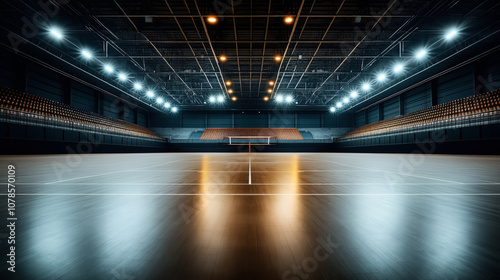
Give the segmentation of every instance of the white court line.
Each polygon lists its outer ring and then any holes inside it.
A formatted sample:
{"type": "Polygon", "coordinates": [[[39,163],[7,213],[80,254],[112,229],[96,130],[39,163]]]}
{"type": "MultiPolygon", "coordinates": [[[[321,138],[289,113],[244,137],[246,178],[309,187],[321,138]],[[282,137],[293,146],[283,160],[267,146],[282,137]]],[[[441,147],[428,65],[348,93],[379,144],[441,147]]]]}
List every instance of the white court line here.
{"type": "Polygon", "coordinates": [[[430,177],[422,176],[411,174],[397,174],[399,173],[384,170],[380,170],[369,168],[360,167],[358,166],[354,166],[329,160],[322,160],[324,161],[331,162],[342,165],[354,168],[372,171],[383,172],[385,173],[396,174],[404,176],[410,176],[420,178],[435,180],[441,181],[454,183],[459,184],[467,184],[469,183],[458,182],[450,180],[440,179],[430,177]]]}
{"type": "MultiPolygon", "coordinates": [[[[162,186],[166,185],[173,186],[184,186],[189,185],[197,186],[201,185],[210,186],[216,186],[220,185],[224,186],[237,185],[242,185],[246,186],[249,183],[207,183],[195,182],[179,183],[173,182],[171,183],[167,182],[163,183],[153,182],[149,183],[145,182],[136,182],[138,183],[125,182],[121,183],[117,182],[92,182],[86,183],[72,182],[68,183],[63,182],[59,183],[55,183],[50,185],[58,185],[62,186],[71,185],[143,185],[151,185],[153,186],[158,185],[162,186]]],[[[388,184],[382,183],[292,183],[252,183],[252,185],[273,186],[286,186],[293,185],[316,186],[314,185],[323,186],[357,186],[355,185],[364,186],[385,186],[388,184]]],[[[437,182],[435,183],[407,183],[397,184],[400,186],[408,185],[415,186],[427,186],[442,185],[446,186],[451,185],[452,187],[456,183],[443,183],[437,182]]],[[[42,185],[48,185],[43,183],[17,183],[14,185],[27,185],[25,186],[33,185],[37,186],[42,185]]],[[[475,185],[500,185],[500,183],[475,183],[475,185]]],[[[8,183],[0,183],[5,185],[8,183]]]]}
{"type": "Polygon", "coordinates": [[[131,172],[135,171],[149,168],[172,163],[175,162],[181,161],[183,160],[179,160],[175,161],[172,161],[155,165],[139,168],[128,170],[124,170],[111,172],[98,174],[85,176],[73,178],[62,180],[50,182],[43,183],[46,185],[64,182],[82,179],[100,176],[112,174],[114,174],[126,172],[131,172]]]}
{"type": "Polygon", "coordinates": [[[251,177],[252,179],[251,175],[252,169],[251,171],[251,166],[252,162],[251,159],[251,155],[249,155],[249,183],[247,184],[251,185],[252,184],[251,177]]]}
{"type": "MultiPolygon", "coordinates": [[[[369,193],[339,194],[317,194],[319,193],[309,194],[286,193],[280,194],[263,194],[259,193],[253,194],[216,194],[212,193],[208,194],[189,194],[185,193],[177,194],[160,193],[156,194],[148,193],[118,193],[114,194],[90,193],[91,194],[79,193],[72,194],[62,193],[34,194],[29,193],[16,193],[16,196],[20,195],[27,196],[500,196],[500,193],[479,193],[475,194],[465,193],[454,193],[450,194],[442,193],[436,193],[432,194],[428,193],[424,193],[420,194],[416,193],[410,193],[406,194],[402,193],[369,193]]],[[[7,195],[6,193],[0,195],[7,195]]]]}

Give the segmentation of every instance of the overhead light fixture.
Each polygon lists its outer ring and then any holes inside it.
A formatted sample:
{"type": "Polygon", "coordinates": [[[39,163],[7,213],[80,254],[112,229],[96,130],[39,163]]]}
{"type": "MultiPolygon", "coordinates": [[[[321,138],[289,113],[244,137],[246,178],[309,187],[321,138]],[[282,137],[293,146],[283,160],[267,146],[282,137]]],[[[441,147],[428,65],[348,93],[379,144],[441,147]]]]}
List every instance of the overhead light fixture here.
{"type": "Polygon", "coordinates": [[[210,96],[209,98],[209,102],[214,103],[216,100],[217,99],[213,96],[210,96]]]}
{"type": "Polygon", "coordinates": [[[220,94],[217,98],[217,102],[220,103],[224,102],[224,97],[221,95],[220,94]]]}
{"type": "Polygon", "coordinates": [[[402,72],[404,69],[404,64],[400,63],[396,63],[398,64],[394,65],[393,70],[393,72],[397,74],[402,72]]]}
{"type": "Polygon", "coordinates": [[[146,93],[147,96],[151,98],[155,96],[154,92],[152,90],[148,90],[146,93]]]}
{"type": "Polygon", "coordinates": [[[281,61],[282,58],[281,55],[276,55],[274,58],[275,61],[277,62],[281,61]]]}
{"type": "Polygon", "coordinates": [[[163,98],[159,97],[156,99],[156,101],[157,103],[162,104],[164,102],[163,98]]]}
{"type": "Polygon", "coordinates": [[[289,24],[293,23],[294,19],[292,16],[288,16],[284,18],[284,22],[287,24],[289,24]]]}
{"type": "Polygon", "coordinates": [[[105,64],[104,67],[105,72],[110,73],[110,74],[114,72],[114,68],[113,66],[109,64],[105,64]]]}
{"type": "Polygon", "coordinates": [[[451,40],[457,36],[458,34],[458,30],[456,28],[452,28],[450,29],[449,29],[445,35],[445,40],[449,41],[450,40],[451,40]]]}
{"type": "Polygon", "coordinates": [[[272,93],[274,91],[272,89],[268,89],[267,91],[268,93],[272,93]]]}
{"type": "Polygon", "coordinates": [[[83,49],[81,50],[81,54],[84,58],[89,59],[91,59],[93,57],[92,53],[88,50],[87,49],[83,49]]]}
{"type": "Polygon", "coordinates": [[[357,96],[359,95],[357,91],[353,90],[355,91],[351,91],[350,96],[353,98],[359,97],[357,96]]]}
{"type": "Polygon", "coordinates": [[[280,103],[284,101],[284,97],[282,95],[278,95],[276,98],[276,100],[279,104],[280,103]]]}
{"type": "Polygon", "coordinates": [[[214,16],[209,16],[207,19],[207,20],[210,24],[214,24],[218,22],[218,18],[214,16]]]}
{"type": "Polygon", "coordinates": [[[224,55],[221,55],[219,58],[221,62],[225,62],[227,59],[228,58],[224,55]]]}
{"type": "Polygon", "coordinates": [[[330,107],[329,111],[330,109],[330,112],[334,113],[336,110],[336,108],[332,106],[333,107],[330,107]]]}
{"type": "Polygon", "coordinates": [[[60,29],[56,28],[51,28],[49,31],[53,37],[55,37],[57,39],[62,39],[63,37],[63,35],[60,29]]]}
{"type": "Polygon", "coordinates": [[[383,82],[387,79],[387,75],[384,73],[379,73],[377,76],[377,81],[379,82],[383,82]]]}
{"type": "Polygon", "coordinates": [[[232,88],[231,90],[230,88],[228,91],[229,94],[232,94],[233,92],[232,88]]]}
{"type": "Polygon", "coordinates": [[[120,73],[119,72],[118,77],[120,81],[124,81],[127,80],[127,75],[124,73],[120,73]]]}
{"type": "Polygon", "coordinates": [[[142,84],[141,84],[137,82],[135,83],[134,84],[134,89],[137,90],[141,90],[142,88],[142,84]]]}
{"type": "Polygon", "coordinates": [[[178,108],[176,107],[174,107],[170,110],[174,113],[178,112],[178,108]]]}
{"type": "Polygon", "coordinates": [[[349,101],[349,98],[345,97],[344,99],[343,97],[343,103],[345,104],[349,103],[350,99],[349,101]]]}
{"type": "Polygon", "coordinates": [[[415,55],[416,59],[420,60],[424,58],[427,54],[427,50],[423,48],[419,50],[415,53],[415,55]]]}
{"type": "Polygon", "coordinates": [[[368,83],[366,82],[362,84],[362,89],[365,91],[369,91],[371,89],[371,85],[368,83]]]}
{"type": "Polygon", "coordinates": [[[237,99],[234,95],[232,98],[232,101],[237,101],[237,99]]]}
{"type": "Polygon", "coordinates": [[[226,85],[229,86],[231,86],[232,82],[231,84],[231,81],[226,81],[226,85]]]}
{"type": "Polygon", "coordinates": [[[336,105],[337,109],[338,108],[342,107],[342,103],[341,102],[337,102],[336,105]]]}
{"type": "Polygon", "coordinates": [[[276,83],[273,81],[269,81],[269,85],[272,86],[276,83]]]}
{"type": "Polygon", "coordinates": [[[288,95],[288,97],[287,95],[285,99],[287,103],[291,103],[293,101],[293,97],[290,95],[288,95]]]}
{"type": "Polygon", "coordinates": [[[263,99],[265,100],[263,101],[268,101],[269,99],[268,95],[267,97],[266,95],[263,99]]]}
{"type": "Polygon", "coordinates": [[[165,108],[170,108],[171,106],[172,105],[168,102],[167,101],[164,105],[165,108]]]}

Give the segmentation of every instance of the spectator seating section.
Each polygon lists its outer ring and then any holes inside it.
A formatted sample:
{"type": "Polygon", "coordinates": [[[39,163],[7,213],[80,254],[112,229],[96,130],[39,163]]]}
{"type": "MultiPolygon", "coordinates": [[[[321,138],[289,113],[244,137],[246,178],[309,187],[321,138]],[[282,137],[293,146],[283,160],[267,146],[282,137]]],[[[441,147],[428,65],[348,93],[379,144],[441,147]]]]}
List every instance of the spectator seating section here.
{"type": "Polygon", "coordinates": [[[200,139],[205,140],[211,140],[224,139],[230,136],[239,136],[247,137],[261,136],[259,137],[266,136],[275,137],[280,140],[302,140],[303,138],[300,133],[296,128],[207,128],[200,139]]]}
{"type": "Polygon", "coordinates": [[[339,140],[356,138],[376,135],[380,134],[393,133],[434,127],[436,128],[453,126],[458,127],[481,122],[491,122],[497,120],[500,115],[500,89],[494,91],[480,94],[438,105],[427,108],[389,119],[380,121],[362,126],[337,139],[339,140]]]}
{"type": "Polygon", "coordinates": [[[78,127],[78,129],[107,132],[154,139],[163,140],[163,138],[154,132],[144,127],[121,120],[104,116],[77,108],[58,102],[23,92],[1,87],[0,88],[0,109],[2,114],[20,117],[27,120],[27,124],[31,121],[38,123],[42,121],[46,124],[52,124],[64,127],[78,127]]]}

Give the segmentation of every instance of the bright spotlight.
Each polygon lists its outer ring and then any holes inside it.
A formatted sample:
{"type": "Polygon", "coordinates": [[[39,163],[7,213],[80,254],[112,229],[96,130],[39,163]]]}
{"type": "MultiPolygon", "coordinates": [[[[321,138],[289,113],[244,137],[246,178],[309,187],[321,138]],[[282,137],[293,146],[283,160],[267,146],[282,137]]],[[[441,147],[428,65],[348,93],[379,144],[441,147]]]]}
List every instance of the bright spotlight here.
{"type": "Polygon", "coordinates": [[[344,98],[343,99],[343,103],[347,104],[350,100],[348,100],[350,99],[346,97],[344,98]]]}
{"type": "Polygon", "coordinates": [[[127,75],[123,73],[119,73],[118,76],[118,77],[120,81],[124,81],[127,80],[127,75]]]}
{"type": "Polygon", "coordinates": [[[218,20],[217,17],[213,16],[209,16],[207,19],[207,20],[210,24],[214,24],[217,23],[218,20]]]}
{"type": "Polygon", "coordinates": [[[134,84],[134,89],[137,90],[141,90],[142,88],[142,84],[141,84],[137,82],[135,83],[134,84]]]}
{"type": "Polygon", "coordinates": [[[395,73],[399,73],[403,71],[404,69],[404,65],[401,63],[399,63],[395,65],[393,69],[394,74],[395,73]]]}
{"type": "Polygon", "coordinates": [[[162,104],[164,102],[163,98],[159,97],[156,99],[156,101],[157,103],[162,104]]]}
{"type": "Polygon", "coordinates": [[[91,52],[85,49],[83,49],[82,51],[81,49],[81,54],[84,58],[89,59],[91,59],[93,56],[91,52]]]}
{"type": "Polygon", "coordinates": [[[214,96],[210,96],[209,99],[210,102],[213,103],[217,100],[216,99],[214,96]]]}
{"type": "Polygon", "coordinates": [[[220,94],[217,98],[217,102],[220,103],[224,102],[224,97],[221,95],[220,94]]]}
{"type": "Polygon", "coordinates": [[[230,94],[232,94],[234,91],[231,89],[229,89],[228,92],[230,94]]]}
{"type": "Polygon", "coordinates": [[[337,102],[336,105],[337,109],[338,108],[342,107],[342,103],[341,102],[337,102]]]}
{"type": "Polygon", "coordinates": [[[112,73],[114,72],[114,68],[113,66],[109,64],[105,64],[104,66],[104,70],[108,73],[112,73]]]}
{"type": "Polygon", "coordinates": [[[377,81],[382,82],[386,80],[387,79],[387,75],[384,73],[379,73],[377,76],[377,81]]]}
{"type": "Polygon", "coordinates": [[[359,97],[357,96],[359,95],[357,91],[351,91],[350,96],[353,98],[359,97]]]}
{"type": "Polygon", "coordinates": [[[170,110],[174,113],[176,113],[178,110],[178,108],[176,107],[174,107],[170,110]]]}
{"type": "Polygon", "coordinates": [[[362,89],[365,91],[369,91],[371,89],[371,85],[368,83],[363,83],[362,85],[362,89]]]}
{"type": "Polygon", "coordinates": [[[293,97],[289,95],[288,96],[287,95],[285,99],[287,103],[291,103],[293,101],[293,97]]]}
{"type": "Polygon", "coordinates": [[[155,95],[153,91],[149,90],[146,92],[146,95],[151,98],[155,96],[153,95],[155,95]]]}
{"type": "Polygon", "coordinates": [[[276,98],[276,101],[280,103],[284,101],[284,97],[282,95],[278,95],[276,98]]]}
{"type": "Polygon", "coordinates": [[[329,111],[330,109],[330,112],[334,113],[336,110],[336,108],[334,107],[330,107],[329,111]]]}
{"type": "Polygon", "coordinates": [[[61,33],[60,29],[56,28],[51,28],[49,31],[53,37],[55,37],[57,39],[61,39],[63,38],[62,31],[61,33]]]}
{"type": "Polygon", "coordinates": [[[425,49],[421,49],[417,51],[415,55],[416,58],[420,60],[424,58],[427,54],[427,50],[425,49]]]}
{"type": "Polygon", "coordinates": [[[451,40],[458,35],[458,30],[455,28],[453,28],[449,30],[448,31],[445,35],[445,39],[448,41],[451,40]]]}
{"type": "Polygon", "coordinates": [[[170,108],[171,106],[172,105],[168,102],[167,101],[164,105],[165,108],[170,108]]]}

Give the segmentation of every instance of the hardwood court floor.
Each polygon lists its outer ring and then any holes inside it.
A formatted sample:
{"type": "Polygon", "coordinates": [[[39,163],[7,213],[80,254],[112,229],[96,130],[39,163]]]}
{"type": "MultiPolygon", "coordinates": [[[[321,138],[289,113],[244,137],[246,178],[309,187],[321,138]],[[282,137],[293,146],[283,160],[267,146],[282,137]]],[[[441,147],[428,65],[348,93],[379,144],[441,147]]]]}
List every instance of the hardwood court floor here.
{"type": "MultiPolygon", "coordinates": [[[[432,155],[423,157],[393,154],[271,154],[267,153],[199,154],[174,154],[112,154],[33,156],[2,156],[0,160],[3,172],[0,176],[2,184],[0,212],[5,224],[7,215],[6,178],[8,164],[15,164],[17,173],[16,226],[16,279],[179,279],[295,279],[499,279],[500,268],[500,156],[456,156],[432,155]]],[[[15,279],[6,269],[7,227],[0,228],[1,279],[15,279]]]]}

